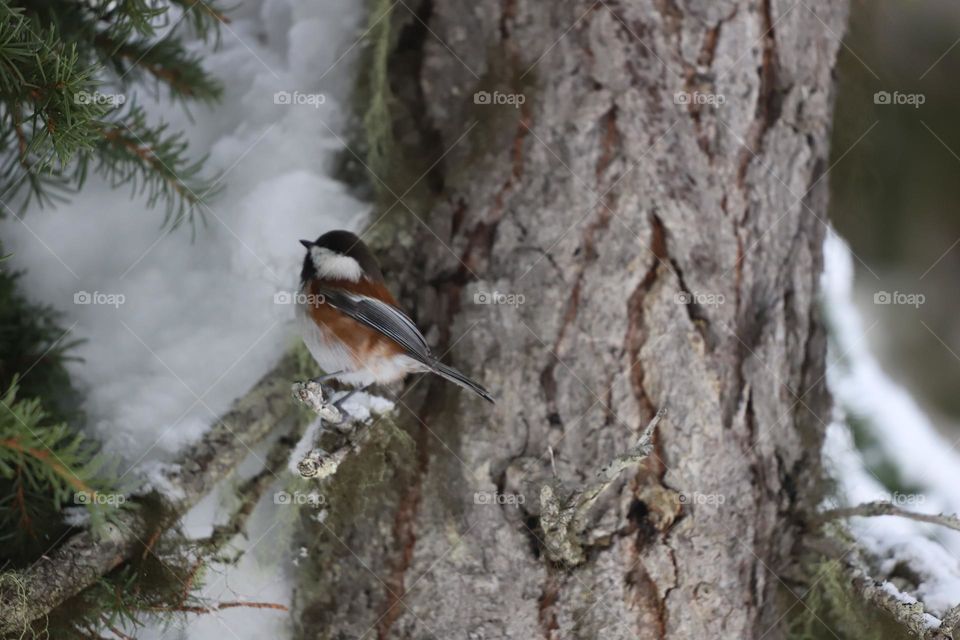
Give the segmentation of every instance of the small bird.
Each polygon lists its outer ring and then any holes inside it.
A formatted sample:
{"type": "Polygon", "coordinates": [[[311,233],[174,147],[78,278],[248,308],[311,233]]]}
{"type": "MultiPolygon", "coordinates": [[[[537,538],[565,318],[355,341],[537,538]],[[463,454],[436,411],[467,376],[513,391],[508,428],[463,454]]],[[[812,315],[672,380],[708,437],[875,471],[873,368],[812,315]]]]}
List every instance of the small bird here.
{"type": "Polygon", "coordinates": [[[486,389],[455,369],[443,364],[432,355],[424,337],[413,322],[402,310],[385,285],[378,263],[364,243],[354,233],[338,230],[323,234],[315,241],[299,240],[307,251],[303,264],[297,307],[297,315],[303,339],[311,354],[326,374],[316,381],[336,380],[348,386],[364,388],[375,383],[384,384],[399,380],[410,373],[431,372],[474,392],[491,403],[495,401],[486,389]]]}

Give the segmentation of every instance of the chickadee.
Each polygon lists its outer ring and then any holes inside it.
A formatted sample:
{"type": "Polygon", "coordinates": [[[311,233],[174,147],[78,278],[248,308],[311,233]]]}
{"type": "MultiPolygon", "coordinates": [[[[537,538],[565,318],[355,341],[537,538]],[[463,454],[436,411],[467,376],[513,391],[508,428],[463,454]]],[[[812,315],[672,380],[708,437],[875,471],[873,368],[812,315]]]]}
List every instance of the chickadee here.
{"type": "Polygon", "coordinates": [[[387,289],[377,261],[366,246],[355,234],[341,230],[328,232],[315,241],[299,240],[307,251],[303,264],[297,314],[304,342],[319,365],[327,373],[321,380],[335,379],[348,386],[365,387],[375,383],[389,383],[416,372],[431,372],[474,392],[492,403],[494,399],[484,388],[458,371],[443,364],[432,355],[424,337],[387,289]]]}

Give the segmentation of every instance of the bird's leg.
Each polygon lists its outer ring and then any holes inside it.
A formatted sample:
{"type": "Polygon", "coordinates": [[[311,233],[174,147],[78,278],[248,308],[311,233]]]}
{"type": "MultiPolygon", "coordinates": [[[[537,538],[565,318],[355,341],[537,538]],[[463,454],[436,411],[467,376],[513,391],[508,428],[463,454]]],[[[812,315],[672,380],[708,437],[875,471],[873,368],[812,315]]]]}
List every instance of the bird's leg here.
{"type": "Polygon", "coordinates": [[[342,404],[351,397],[355,394],[359,392],[363,392],[370,388],[373,384],[371,383],[360,388],[356,388],[351,390],[342,397],[336,400],[333,404],[333,406],[342,411],[342,404]]]}
{"type": "Polygon", "coordinates": [[[294,398],[313,409],[324,420],[332,424],[339,424],[343,422],[343,404],[356,393],[365,391],[375,385],[372,383],[349,391],[332,403],[328,399],[333,393],[322,384],[342,374],[343,372],[330,373],[302,382],[294,383],[292,390],[294,398]]]}
{"type": "Polygon", "coordinates": [[[331,373],[325,374],[308,380],[308,382],[312,382],[323,385],[323,383],[333,379],[345,372],[342,371],[339,371],[331,373]]]}

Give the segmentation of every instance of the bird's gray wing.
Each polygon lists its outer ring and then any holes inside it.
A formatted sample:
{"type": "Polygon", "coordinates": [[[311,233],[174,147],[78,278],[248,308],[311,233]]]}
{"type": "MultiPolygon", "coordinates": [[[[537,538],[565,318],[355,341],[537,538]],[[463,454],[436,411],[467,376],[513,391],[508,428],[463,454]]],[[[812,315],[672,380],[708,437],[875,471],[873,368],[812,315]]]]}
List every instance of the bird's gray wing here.
{"type": "Polygon", "coordinates": [[[376,331],[400,345],[408,355],[428,365],[433,366],[434,360],[424,337],[410,318],[397,308],[374,298],[336,288],[321,288],[315,292],[323,296],[324,302],[360,323],[376,331]]]}

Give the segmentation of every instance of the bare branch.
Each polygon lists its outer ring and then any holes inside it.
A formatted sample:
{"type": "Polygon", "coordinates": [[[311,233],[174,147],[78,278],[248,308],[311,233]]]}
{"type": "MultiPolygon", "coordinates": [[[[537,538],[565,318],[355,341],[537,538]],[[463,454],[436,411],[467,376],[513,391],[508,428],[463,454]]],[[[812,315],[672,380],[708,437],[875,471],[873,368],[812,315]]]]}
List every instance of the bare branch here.
{"type": "Polygon", "coordinates": [[[575,491],[568,497],[562,500],[557,496],[557,489],[549,484],[543,485],[540,492],[541,514],[541,527],[543,531],[546,550],[551,559],[571,565],[581,564],[584,558],[580,535],[586,527],[588,512],[598,498],[620,475],[626,468],[638,464],[648,457],[652,450],[652,438],[655,429],[667,411],[662,407],[645,428],[634,447],[616,458],[598,472],[599,481],[583,489],[575,491]]]}
{"type": "Polygon", "coordinates": [[[926,514],[909,511],[889,502],[881,501],[875,501],[851,507],[832,509],[819,514],[818,519],[823,521],[854,516],[870,517],[881,516],[897,516],[927,523],[940,525],[960,532],[960,519],[957,515],[935,514],[926,514]]]}

